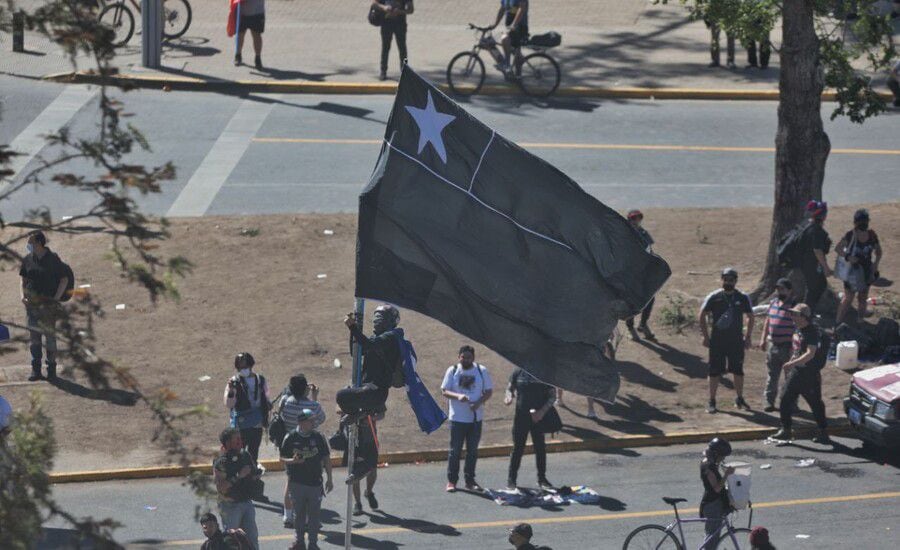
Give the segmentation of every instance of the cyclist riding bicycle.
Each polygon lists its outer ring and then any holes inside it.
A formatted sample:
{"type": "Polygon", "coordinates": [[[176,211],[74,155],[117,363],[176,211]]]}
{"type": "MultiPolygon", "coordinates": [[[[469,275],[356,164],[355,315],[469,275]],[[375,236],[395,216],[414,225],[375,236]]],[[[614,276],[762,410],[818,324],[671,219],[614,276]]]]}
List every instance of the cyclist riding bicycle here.
{"type": "MultiPolygon", "coordinates": [[[[722,520],[731,512],[731,505],[728,494],[726,482],[727,478],[735,472],[733,467],[725,467],[724,472],[720,472],[721,461],[731,454],[732,448],[728,441],[718,437],[711,440],[704,451],[700,466],[701,478],[704,490],[700,506],[700,517],[706,519],[705,530],[707,536],[718,531],[722,524],[722,520]]],[[[704,546],[704,550],[711,547],[704,546]]]]}
{"type": "Polygon", "coordinates": [[[521,47],[526,42],[529,35],[528,30],[528,0],[500,0],[500,6],[495,23],[489,29],[496,28],[505,15],[505,24],[507,28],[501,39],[501,43],[505,59],[504,66],[498,67],[505,72],[511,65],[510,55],[512,50],[521,47]]]}

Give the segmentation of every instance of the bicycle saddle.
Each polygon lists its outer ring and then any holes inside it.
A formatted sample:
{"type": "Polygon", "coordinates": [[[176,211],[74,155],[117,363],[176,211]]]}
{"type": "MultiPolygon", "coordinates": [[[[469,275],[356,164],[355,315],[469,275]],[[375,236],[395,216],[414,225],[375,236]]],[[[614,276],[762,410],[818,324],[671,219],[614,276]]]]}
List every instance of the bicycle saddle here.
{"type": "Polygon", "coordinates": [[[679,503],[686,502],[687,502],[687,499],[681,498],[663,497],[662,500],[666,503],[673,506],[679,503]]]}

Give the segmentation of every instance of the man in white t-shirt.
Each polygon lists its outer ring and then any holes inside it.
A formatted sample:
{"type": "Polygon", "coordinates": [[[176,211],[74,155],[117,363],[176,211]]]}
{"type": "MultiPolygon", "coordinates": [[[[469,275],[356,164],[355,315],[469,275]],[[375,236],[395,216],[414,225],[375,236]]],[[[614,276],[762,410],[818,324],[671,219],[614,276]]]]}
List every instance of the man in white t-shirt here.
{"type": "Polygon", "coordinates": [[[448,482],[446,488],[446,492],[454,492],[459,478],[459,466],[463,443],[467,446],[464,472],[466,490],[481,491],[481,486],[475,481],[475,473],[484,412],[484,404],[492,395],[492,382],[488,371],[485,367],[474,362],[475,352],[473,346],[465,345],[459,349],[459,362],[447,369],[441,387],[443,396],[447,397],[449,401],[451,436],[448,464],[448,482]]]}

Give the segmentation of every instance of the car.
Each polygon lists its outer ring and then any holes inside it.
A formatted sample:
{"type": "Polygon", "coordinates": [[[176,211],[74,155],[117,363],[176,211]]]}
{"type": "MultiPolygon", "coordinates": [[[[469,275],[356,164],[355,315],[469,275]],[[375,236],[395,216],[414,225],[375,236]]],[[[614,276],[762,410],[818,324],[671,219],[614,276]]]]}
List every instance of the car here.
{"type": "Polygon", "coordinates": [[[863,442],[890,449],[900,449],[900,362],[862,370],[854,374],[851,381],[848,397],[844,399],[844,408],[852,427],[863,442]]]}

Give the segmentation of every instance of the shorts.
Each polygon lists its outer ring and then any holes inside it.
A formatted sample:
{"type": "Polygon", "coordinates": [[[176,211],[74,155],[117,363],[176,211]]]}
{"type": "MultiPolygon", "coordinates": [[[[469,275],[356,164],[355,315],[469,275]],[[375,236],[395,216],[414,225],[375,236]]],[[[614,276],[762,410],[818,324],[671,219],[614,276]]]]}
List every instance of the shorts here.
{"type": "MultiPolygon", "coordinates": [[[[515,30],[508,30],[507,33],[510,39],[510,45],[515,48],[520,47],[526,43],[529,35],[528,29],[527,25],[520,24],[515,30]]],[[[508,17],[506,23],[507,25],[511,25],[512,19],[508,17]]]]}
{"type": "Polygon", "coordinates": [[[261,34],[264,32],[265,24],[265,13],[261,14],[241,16],[239,22],[239,31],[249,30],[261,34]]]}
{"type": "Polygon", "coordinates": [[[743,365],[745,353],[744,346],[740,343],[731,343],[727,344],[721,344],[711,345],[709,349],[709,361],[708,376],[720,376],[727,371],[735,375],[743,375],[743,365]]]}

